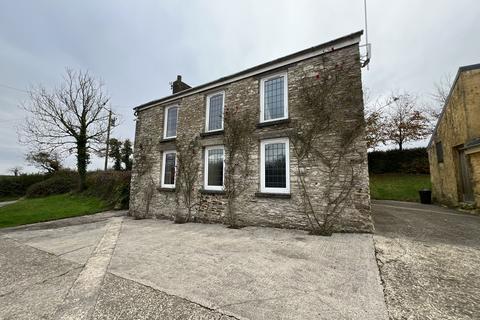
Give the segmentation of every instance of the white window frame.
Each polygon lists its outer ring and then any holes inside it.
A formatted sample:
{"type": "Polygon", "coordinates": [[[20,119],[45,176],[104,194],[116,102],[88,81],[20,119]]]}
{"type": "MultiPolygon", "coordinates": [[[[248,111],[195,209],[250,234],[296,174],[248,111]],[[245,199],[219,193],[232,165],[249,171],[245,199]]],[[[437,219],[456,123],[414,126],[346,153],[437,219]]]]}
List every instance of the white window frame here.
{"type": "Polygon", "coordinates": [[[167,136],[167,129],[168,113],[169,109],[174,108],[172,107],[177,107],[177,111],[176,128],[177,129],[176,131],[177,133],[178,127],[178,117],[179,109],[180,111],[179,105],[175,104],[176,105],[172,105],[165,107],[164,112],[164,139],[169,139],[178,137],[177,136],[175,132],[175,135],[173,136],[167,136]]]}
{"type": "Polygon", "coordinates": [[[270,139],[262,140],[260,144],[260,188],[261,192],[267,193],[290,194],[290,159],[289,142],[289,138],[276,138],[274,139],[270,139]],[[277,188],[265,187],[265,145],[273,143],[285,143],[286,177],[286,188],[277,188]]]}
{"type": "Polygon", "coordinates": [[[206,121],[205,132],[213,132],[220,131],[224,130],[224,116],[225,96],[225,92],[223,91],[220,91],[207,95],[206,100],[206,121]],[[210,98],[219,94],[223,95],[222,96],[222,125],[220,129],[210,130],[209,129],[209,120],[210,98]]]}
{"type": "Polygon", "coordinates": [[[288,81],[287,72],[283,72],[281,73],[277,73],[261,79],[260,82],[260,123],[267,123],[269,122],[281,120],[288,119],[288,81]],[[283,76],[284,82],[284,116],[281,118],[270,119],[268,120],[264,120],[264,100],[265,82],[271,79],[279,77],[279,76],[283,76]]]}
{"type": "Polygon", "coordinates": [[[216,146],[211,146],[205,147],[204,166],[204,189],[206,190],[210,190],[223,191],[224,189],[225,168],[225,147],[222,145],[214,145],[216,146]],[[222,186],[212,186],[208,185],[208,151],[214,149],[222,149],[223,151],[223,165],[222,182],[222,186]]]}
{"type": "Polygon", "coordinates": [[[176,185],[177,161],[176,151],[174,150],[165,150],[167,151],[163,151],[162,170],[161,175],[162,173],[161,180],[161,187],[164,188],[175,188],[176,185]],[[166,158],[167,153],[168,154],[173,154],[171,153],[175,154],[175,171],[174,176],[175,174],[174,180],[174,184],[166,184],[164,179],[165,179],[166,158]]]}

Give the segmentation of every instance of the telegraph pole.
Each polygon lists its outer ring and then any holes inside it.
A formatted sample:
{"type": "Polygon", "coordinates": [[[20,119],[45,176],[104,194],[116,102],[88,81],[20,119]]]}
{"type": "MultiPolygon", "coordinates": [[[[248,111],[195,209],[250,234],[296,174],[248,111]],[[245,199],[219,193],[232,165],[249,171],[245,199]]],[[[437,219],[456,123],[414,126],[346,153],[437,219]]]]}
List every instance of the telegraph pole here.
{"type": "Polygon", "coordinates": [[[107,171],[108,162],[109,144],[110,135],[111,127],[112,115],[112,111],[110,107],[109,111],[108,124],[107,130],[106,147],[105,156],[104,171],[107,171]]]}

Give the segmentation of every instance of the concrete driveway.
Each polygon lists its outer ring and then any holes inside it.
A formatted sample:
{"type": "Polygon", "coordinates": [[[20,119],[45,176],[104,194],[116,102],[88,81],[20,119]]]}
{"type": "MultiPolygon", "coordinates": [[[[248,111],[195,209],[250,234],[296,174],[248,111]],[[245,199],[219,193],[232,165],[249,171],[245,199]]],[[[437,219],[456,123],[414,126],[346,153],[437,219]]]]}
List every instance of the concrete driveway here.
{"type": "Polygon", "coordinates": [[[389,313],[391,319],[480,319],[480,277],[478,276],[480,268],[480,217],[461,213],[437,206],[391,201],[374,201],[372,209],[376,230],[374,237],[381,274],[385,287],[385,297],[389,313]]]}
{"type": "Polygon", "coordinates": [[[229,229],[222,225],[188,224],[180,225],[158,220],[135,220],[125,217],[92,217],[80,219],[67,220],[0,232],[0,318],[5,319],[301,319],[386,319],[387,315],[375,257],[372,234],[336,234],[331,237],[310,236],[301,231],[260,228],[229,229]]]}

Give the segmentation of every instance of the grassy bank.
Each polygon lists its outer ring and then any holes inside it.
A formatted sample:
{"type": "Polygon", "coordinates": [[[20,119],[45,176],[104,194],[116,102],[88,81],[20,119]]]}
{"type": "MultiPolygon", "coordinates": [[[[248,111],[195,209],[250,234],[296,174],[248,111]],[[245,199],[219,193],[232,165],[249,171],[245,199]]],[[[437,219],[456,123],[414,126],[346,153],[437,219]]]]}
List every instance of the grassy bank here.
{"type": "Polygon", "coordinates": [[[0,196],[0,202],[3,202],[16,200],[20,198],[20,196],[0,196]]]}
{"type": "Polygon", "coordinates": [[[24,199],[12,204],[0,208],[0,228],[40,222],[90,214],[102,211],[108,208],[107,204],[103,201],[95,197],[66,194],[61,195],[55,195],[42,198],[24,199]]]}
{"type": "Polygon", "coordinates": [[[419,202],[418,190],[425,188],[431,189],[430,175],[418,175],[396,174],[370,174],[370,190],[372,199],[385,200],[393,200],[406,201],[419,202]]]}

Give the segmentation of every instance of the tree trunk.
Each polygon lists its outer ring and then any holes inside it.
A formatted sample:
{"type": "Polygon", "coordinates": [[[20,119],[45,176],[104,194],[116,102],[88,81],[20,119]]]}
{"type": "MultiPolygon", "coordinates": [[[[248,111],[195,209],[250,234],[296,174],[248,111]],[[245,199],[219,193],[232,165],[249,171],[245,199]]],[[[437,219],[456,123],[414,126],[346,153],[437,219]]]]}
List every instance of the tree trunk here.
{"type": "Polygon", "coordinates": [[[79,190],[80,192],[85,190],[86,184],[86,177],[88,157],[87,150],[87,144],[86,133],[82,132],[79,137],[77,141],[77,168],[79,175],[79,190]]]}
{"type": "Polygon", "coordinates": [[[399,150],[402,151],[403,149],[403,142],[401,141],[400,140],[398,144],[399,146],[399,150]]]}

